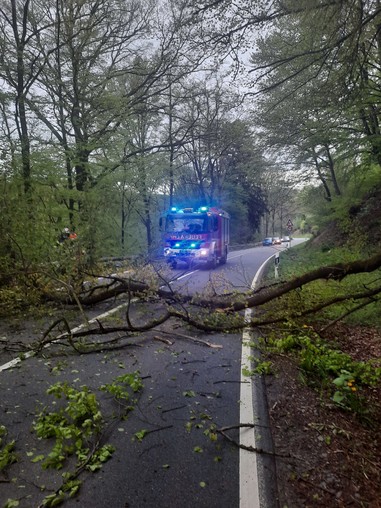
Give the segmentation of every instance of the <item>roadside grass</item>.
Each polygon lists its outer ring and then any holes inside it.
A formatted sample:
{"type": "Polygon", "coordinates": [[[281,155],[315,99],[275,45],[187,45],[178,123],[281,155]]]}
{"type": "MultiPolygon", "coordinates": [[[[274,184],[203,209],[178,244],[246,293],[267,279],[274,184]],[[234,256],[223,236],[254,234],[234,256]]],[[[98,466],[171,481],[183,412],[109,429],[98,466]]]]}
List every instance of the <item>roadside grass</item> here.
{"type": "MultiPolygon", "coordinates": [[[[281,298],[276,307],[279,311],[288,312],[294,315],[299,312],[301,316],[309,308],[318,306],[324,301],[347,297],[347,299],[329,306],[316,313],[308,314],[308,320],[325,322],[329,322],[338,319],[347,324],[371,326],[381,328],[381,299],[376,297],[372,300],[355,298],[357,294],[365,292],[380,285],[381,277],[381,269],[375,272],[353,275],[346,277],[342,280],[319,280],[309,284],[281,298]],[[352,294],[354,298],[350,298],[352,294]]],[[[337,247],[324,251],[312,248],[307,242],[281,253],[277,279],[275,279],[275,272],[272,268],[268,271],[265,282],[268,284],[287,280],[323,266],[327,266],[342,263],[348,263],[360,258],[360,252],[351,251],[347,248],[337,247]]]]}

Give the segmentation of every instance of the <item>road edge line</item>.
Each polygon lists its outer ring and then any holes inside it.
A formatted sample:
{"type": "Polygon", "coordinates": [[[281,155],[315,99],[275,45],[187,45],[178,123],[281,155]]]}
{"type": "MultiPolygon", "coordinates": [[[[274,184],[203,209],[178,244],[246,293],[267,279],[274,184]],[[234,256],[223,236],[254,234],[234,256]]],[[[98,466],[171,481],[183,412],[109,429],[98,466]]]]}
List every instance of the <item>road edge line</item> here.
{"type": "MultiPolygon", "coordinates": [[[[239,439],[240,445],[249,446],[256,448],[257,446],[255,434],[254,408],[253,393],[254,388],[253,377],[242,375],[245,369],[252,371],[252,362],[251,358],[252,354],[250,342],[251,340],[251,330],[248,328],[243,331],[242,338],[240,388],[240,424],[252,424],[253,427],[240,428],[239,439]]],[[[239,508],[260,508],[261,505],[260,500],[258,466],[256,453],[240,448],[239,457],[239,508]]],[[[266,265],[275,255],[274,253],[260,266],[255,275],[251,284],[251,289],[254,289],[266,265]]],[[[252,313],[252,309],[246,309],[245,314],[245,320],[249,321],[252,313]]]]}

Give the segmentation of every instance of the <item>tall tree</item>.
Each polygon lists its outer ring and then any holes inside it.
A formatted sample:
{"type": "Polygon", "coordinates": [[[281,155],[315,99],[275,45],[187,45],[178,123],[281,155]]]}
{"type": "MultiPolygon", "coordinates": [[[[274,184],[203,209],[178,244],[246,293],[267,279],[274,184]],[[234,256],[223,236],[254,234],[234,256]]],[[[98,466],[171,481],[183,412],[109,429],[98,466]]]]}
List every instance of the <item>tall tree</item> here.
{"type": "Polygon", "coordinates": [[[93,182],[97,175],[92,173],[90,156],[102,147],[112,133],[117,129],[126,110],[121,97],[115,94],[117,80],[120,75],[127,72],[132,61],[131,46],[136,44],[135,55],[146,47],[144,40],[149,36],[149,20],[154,6],[149,1],[138,4],[116,0],[87,0],[83,3],[56,1],[56,9],[51,11],[55,29],[45,39],[41,39],[41,47],[44,51],[52,43],[57,47],[53,57],[48,60],[49,70],[40,76],[39,81],[46,94],[29,103],[40,119],[60,143],[66,155],[66,162],[68,169],[68,186],[72,186],[72,173],[70,168],[74,169],[74,179],[76,190],[83,191],[93,182]]]}
{"type": "Polygon", "coordinates": [[[227,92],[220,83],[204,83],[195,84],[193,96],[184,107],[186,113],[182,115],[186,119],[188,126],[188,142],[183,145],[183,163],[189,170],[180,174],[180,188],[187,189],[188,197],[198,202],[211,204],[220,203],[224,200],[224,185],[226,178],[229,173],[233,147],[237,140],[233,125],[228,119],[232,116],[237,104],[237,99],[227,92]]]}
{"type": "Polygon", "coordinates": [[[0,75],[13,95],[14,105],[14,117],[19,139],[22,165],[22,175],[25,194],[31,199],[31,181],[30,136],[27,115],[27,98],[43,67],[44,59],[37,46],[37,40],[49,26],[45,21],[46,9],[36,0],[33,5],[31,0],[10,0],[10,2],[0,6],[0,52],[2,56],[2,63],[0,67],[0,75]]]}

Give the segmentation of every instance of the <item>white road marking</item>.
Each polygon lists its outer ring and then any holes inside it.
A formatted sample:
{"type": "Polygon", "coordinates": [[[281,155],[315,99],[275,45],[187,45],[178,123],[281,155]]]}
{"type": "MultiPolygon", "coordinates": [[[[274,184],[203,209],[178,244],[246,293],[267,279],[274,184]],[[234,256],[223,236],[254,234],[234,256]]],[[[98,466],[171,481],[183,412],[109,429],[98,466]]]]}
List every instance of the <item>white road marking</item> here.
{"type": "Polygon", "coordinates": [[[197,270],[194,270],[190,272],[188,272],[180,276],[175,279],[176,281],[188,277],[193,274],[199,271],[199,269],[195,269],[197,270]]]}
{"type": "MultiPolygon", "coordinates": [[[[260,508],[260,501],[258,481],[257,454],[244,449],[240,448],[239,457],[239,508],[260,508]]],[[[251,424],[255,425],[255,416],[253,410],[253,377],[243,375],[244,370],[252,371],[251,358],[251,349],[250,342],[251,338],[250,329],[246,329],[243,333],[242,338],[240,398],[240,424],[251,424]]],[[[244,427],[240,429],[239,441],[241,445],[256,447],[255,428],[244,427]]],[[[251,285],[251,289],[254,289],[265,265],[272,256],[269,257],[260,267],[256,273],[251,285]]],[[[245,314],[246,321],[249,321],[252,313],[252,309],[246,309],[245,314]]]]}
{"type": "MultiPolygon", "coordinates": [[[[239,455],[239,508],[260,508],[258,481],[257,458],[256,453],[240,448],[239,455]]],[[[253,390],[252,378],[243,374],[244,369],[251,370],[251,359],[250,361],[251,348],[249,344],[250,338],[250,333],[244,330],[242,338],[240,400],[240,423],[250,424],[254,424],[252,389],[253,390]]],[[[247,427],[240,429],[239,438],[240,445],[255,447],[256,443],[254,428],[247,427]]],[[[245,315],[250,315],[250,310],[247,310],[245,315]]]]}
{"type": "MultiPolygon", "coordinates": [[[[0,366],[0,372],[7,370],[15,366],[23,360],[34,356],[34,352],[31,351],[24,354],[22,359],[18,357],[0,366]]],[[[107,317],[112,314],[125,307],[128,304],[126,303],[118,306],[90,320],[88,323],[91,324],[95,322],[100,319],[107,317]]],[[[86,324],[82,324],[70,330],[74,333],[79,331],[87,326],[87,322],[86,324]]],[[[59,340],[63,335],[59,335],[55,340],[59,340]]]]}

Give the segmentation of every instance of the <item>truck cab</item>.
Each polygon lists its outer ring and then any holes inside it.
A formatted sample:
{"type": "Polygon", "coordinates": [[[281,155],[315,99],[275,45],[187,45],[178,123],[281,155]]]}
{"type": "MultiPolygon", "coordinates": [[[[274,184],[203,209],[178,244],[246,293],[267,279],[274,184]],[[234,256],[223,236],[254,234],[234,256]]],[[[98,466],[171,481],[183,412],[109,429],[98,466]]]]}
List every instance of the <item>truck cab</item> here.
{"type": "Polygon", "coordinates": [[[229,241],[229,214],[223,210],[213,207],[202,207],[198,209],[188,208],[180,208],[172,207],[161,219],[161,225],[163,232],[164,256],[168,264],[175,268],[179,262],[185,263],[189,266],[196,265],[201,265],[213,268],[220,264],[224,264],[227,260],[229,241]]]}

